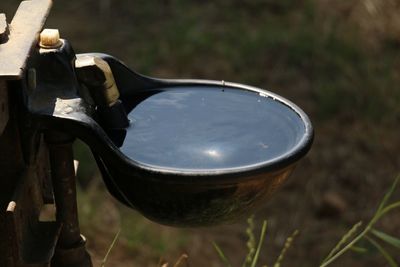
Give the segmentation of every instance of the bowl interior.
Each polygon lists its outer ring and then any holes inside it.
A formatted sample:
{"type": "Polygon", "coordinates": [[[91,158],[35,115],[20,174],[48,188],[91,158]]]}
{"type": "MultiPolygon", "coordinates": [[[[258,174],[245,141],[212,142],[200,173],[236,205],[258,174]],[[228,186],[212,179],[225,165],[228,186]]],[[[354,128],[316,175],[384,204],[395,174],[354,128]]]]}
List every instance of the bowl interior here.
{"type": "Polygon", "coordinates": [[[199,86],[180,86],[161,88],[134,95],[136,97],[127,97],[123,102],[127,110],[130,121],[130,126],[123,135],[119,134],[113,138],[119,138],[120,149],[128,158],[143,165],[156,169],[185,171],[202,173],[208,171],[219,171],[240,169],[265,164],[283,157],[293,151],[305,135],[306,129],[303,119],[293,108],[281,101],[260,92],[228,87],[209,85],[199,86]]]}

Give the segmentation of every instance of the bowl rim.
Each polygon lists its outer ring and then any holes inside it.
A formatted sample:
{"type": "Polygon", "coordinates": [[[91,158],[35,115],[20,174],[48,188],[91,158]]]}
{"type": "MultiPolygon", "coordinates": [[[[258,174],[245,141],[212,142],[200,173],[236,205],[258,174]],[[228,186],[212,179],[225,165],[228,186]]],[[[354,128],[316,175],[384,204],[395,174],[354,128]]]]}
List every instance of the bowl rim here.
{"type": "Polygon", "coordinates": [[[147,171],[157,175],[165,175],[179,177],[202,177],[203,180],[205,177],[224,176],[242,176],[246,173],[253,174],[271,171],[277,171],[295,163],[301,158],[310,150],[314,136],[314,131],[310,120],[306,113],[295,104],[287,99],[270,91],[255,87],[238,83],[208,80],[165,80],[157,79],[164,82],[165,86],[158,86],[152,90],[164,90],[169,88],[173,88],[189,86],[216,86],[226,88],[245,90],[257,93],[265,97],[271,98],[272,100],[277,101],[286,106],[298,115],[303,123],[305,129],[304,133],[300,139],[296,144],[281,155],[272,159],[253,164],[246,165],[238,167],[229,168],[197,169],[171,168],[148,164],[139,162],[126,156],[118,147],[117,149],[118,153],[125,163],[133,165],[143,171],[147,171]]]}

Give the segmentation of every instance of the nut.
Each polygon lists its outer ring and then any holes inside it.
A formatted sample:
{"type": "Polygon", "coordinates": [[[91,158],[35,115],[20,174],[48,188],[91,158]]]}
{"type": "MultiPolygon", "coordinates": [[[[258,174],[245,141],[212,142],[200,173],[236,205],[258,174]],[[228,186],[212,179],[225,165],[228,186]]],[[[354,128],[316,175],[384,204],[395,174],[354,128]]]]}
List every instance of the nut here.
{"type": "Polygon", "coordinates": [[[50,49],[54,49],[59,47],[62,45],[62,41],[60,39],[60,35],[58,29],[44,29],[40,34],[40,40],[39,45],[41,48],[50,49]]]}

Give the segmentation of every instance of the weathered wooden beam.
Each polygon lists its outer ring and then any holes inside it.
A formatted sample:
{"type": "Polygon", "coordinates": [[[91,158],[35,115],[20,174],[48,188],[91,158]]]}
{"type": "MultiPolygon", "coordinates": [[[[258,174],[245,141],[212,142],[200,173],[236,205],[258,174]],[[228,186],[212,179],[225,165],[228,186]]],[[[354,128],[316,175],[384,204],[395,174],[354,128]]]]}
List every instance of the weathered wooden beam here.
{"type": "Polygon", "coordinates": [[[18,112],[20,102],[13,90],[19,87],[15,84],[11,87],[11,80],[18,80],[23,78],[27,61],[33,48],[37,43],[39,34],[43,27],[52,3],[52,0],[29,0],[21,3],[11,23],[7,24],[4,16],[0,14],[0,190],[0,267],[49,267],[60,225],[54,222],[39,222],[39,213],[43,203],[43,187],[48,172],[47,147],[42,143],[38,146],[41,148],[34,152],[37,162],[26,162],[23,155],[21,129],[21,119],[18,112]]]}
{"type": "Polygon", "coordinates": [[[6,42],[8,40],[9,28],[7,23],[5,14],[1,13],[0,14],[0,44],[6,42]]]}
{"type": "Polygon", "coordinates": [[[43,221],[39,220],[42,207],[44,207],[42,187],[41,186],[44,177],[38,176],[38,169],[42,167],[39,161],[38,163],[25,169],[20,178],[13,196],[8,204],[6,212],[7,229],[8,235],[13,237],[9,242],[12,251],[13,259],[13,266],[18,267],[49,267],[53,256],[61,226],[57,221],[43,221]]]}
{"type": "Polygon", "coordinates": [[[19,7],[10,25],[8,25],[4,14],[0,14],[0,137],[8,123],[9,113],[7,80],[11,80],[20,79],[24,71],[25,65],[33,46],[37,44],[39,34],[42,29],[52,4],[52,0],[31,0],[21,2],[19,7]]]}
{"type": "Polygon", "coordinates": [[[52,0],[30,0],[21,2],[21,3],[12,21],[9,26],[9,32],[8,40],[4,43],[0,45],[0,77],[7,79],[20,79],[23,73],[27,59],[33,46],[37,44],[39,34],[42,29],[52,4],[52,0]]]}
{"type": "Polygon", "coordinates": [[[20,145],[20,138],[18,126],[18,122],[13,118],[11,118],[0,138],[0,186],[1,190],[0,199],[0,266],[14,267],[14,260],[13,251],[15,251],[14,246],[16,241],[14,233],[7,231],[6,222],[6,213],[7,207],[12,197],[17,186],[17,183],[24,168],[24,164],[21,146],[20,145]]]}

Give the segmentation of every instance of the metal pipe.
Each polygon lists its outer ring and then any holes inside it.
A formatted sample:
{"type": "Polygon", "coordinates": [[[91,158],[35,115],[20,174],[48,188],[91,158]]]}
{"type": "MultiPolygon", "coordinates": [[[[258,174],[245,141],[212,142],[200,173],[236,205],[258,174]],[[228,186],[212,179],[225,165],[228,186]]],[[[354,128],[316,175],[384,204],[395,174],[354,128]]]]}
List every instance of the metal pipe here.
{"type": "Polygon", "coordinates": [[[74,140],[71,136],[58,132],[50,132],[46,134],[45,138],[49,148],[50,163],[54,196],[56,208],[56,220],[62,224],[61,230],[52,262],[52,266],[63,267],[91,267],[92,265],[89,255],[85,247],[86,240],[80,233],[77,205],[76,190],[75,172],[73,160],[73,155],[72,144],[74,140]]]}

